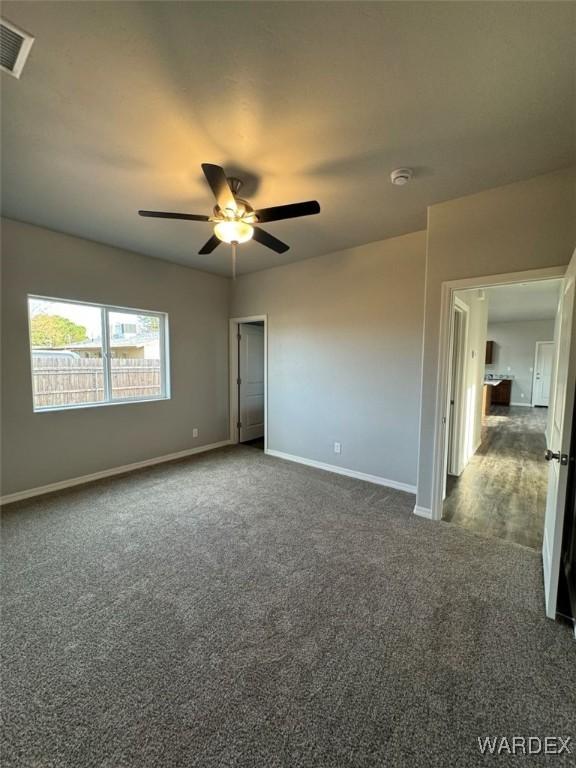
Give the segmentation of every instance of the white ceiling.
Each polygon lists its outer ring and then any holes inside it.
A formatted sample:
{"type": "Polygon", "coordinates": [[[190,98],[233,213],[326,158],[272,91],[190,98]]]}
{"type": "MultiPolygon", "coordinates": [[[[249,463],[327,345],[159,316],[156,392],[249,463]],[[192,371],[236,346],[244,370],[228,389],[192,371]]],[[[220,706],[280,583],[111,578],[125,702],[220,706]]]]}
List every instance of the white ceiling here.
{"type": "Polygon", "coordinates": [[[427,205],[570,165],[576,161],[574,109],[576,3],[252,2],[41,2],[3,2],[2,15],[37,37],[21,80],[2,73],[3,214],[15,218],[218,273],[229,273],[229,249],[224,245],[206,257],[196,253],[211,233],[207,224],[140,219],[137,208],[209,213],[214,202],[200,172],[201,162],[221,163],[228,171],[248,178],[245,195],[258,207],[317,198],[323,207],[319,216],[267,225],[269,231],[292,245],[282,257],[253,242],[241,247],[239,271],[251,271],[425,228],[427,205]],[[415,180],[405,188],[391,187],[388,173],[401,165],[415,168],[415,180]]]}
{"type": "Polygon", "coordinates": [[[488,302],[488,323],[498,322],[554,319],[557,310],[561,280],[550,280],[504,286],[491,287],[484,291],[488,302]]]}

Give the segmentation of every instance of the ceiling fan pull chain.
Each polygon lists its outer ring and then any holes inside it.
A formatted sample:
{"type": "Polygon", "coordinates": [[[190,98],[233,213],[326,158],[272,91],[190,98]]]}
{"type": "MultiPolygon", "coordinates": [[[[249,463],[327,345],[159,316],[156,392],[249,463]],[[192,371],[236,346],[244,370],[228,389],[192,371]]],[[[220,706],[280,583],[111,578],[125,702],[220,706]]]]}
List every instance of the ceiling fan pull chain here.
{"type": "Polygon", "coordinates": [[[236,279],[236,270],[237,244],[236,242],[232,242],[231,247],[232,245],[232,278],[234,282],[236,279]]]}

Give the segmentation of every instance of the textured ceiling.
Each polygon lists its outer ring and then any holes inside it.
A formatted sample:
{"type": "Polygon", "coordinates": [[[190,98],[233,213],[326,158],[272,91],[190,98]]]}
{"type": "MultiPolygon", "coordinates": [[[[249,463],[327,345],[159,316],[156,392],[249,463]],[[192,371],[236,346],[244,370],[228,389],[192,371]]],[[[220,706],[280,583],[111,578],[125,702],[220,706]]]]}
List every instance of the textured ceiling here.
{"type": "Polygon", "coordinates": [[[488,322],[498,322],[554,319],[558,304],[561,280],[554,279],[550,280],[488,288],[485,291],[488,302],[488,322]]]}
{"type": "Polygon", "coordinates": [[[575,3],[208,2],[4,2],[1,14],[37,37],[21,81],[2,73],[3,211],[4,215],[222,274],[229,272],[229,247],[221,246],[209,257],[196,254],[211,232],[207,224],[139,219],[137,208],[207,213],[214,203],[200,172],[200,162],[215,162],[248,180],[244,193],[257,208],[317,197],[323,208],[319,216],[267,225],[268,230],[292,246],[282,257],[252,242],[240,248],[240,271],[252,271],[424,228],[427,205],[563,167],[575,162],[575,3]],[[415,180],[404,189],[390,186],[389,171],[405,164],[415,169],[415,180]]]}

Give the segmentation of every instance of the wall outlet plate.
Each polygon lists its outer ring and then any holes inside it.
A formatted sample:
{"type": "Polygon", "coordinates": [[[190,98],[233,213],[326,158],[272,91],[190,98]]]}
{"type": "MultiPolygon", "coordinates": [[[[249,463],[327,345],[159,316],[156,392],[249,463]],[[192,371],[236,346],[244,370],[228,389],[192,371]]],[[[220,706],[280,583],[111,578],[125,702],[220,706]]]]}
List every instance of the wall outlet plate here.
{"type": "Polygon", "coordinates": [[[197,438],[199,436],[199,432],[197,428],[193,428],[193,434],[192,432],[193,438],[197,438]]]}
{"type": "Polygon", "coordinates": [[[341,443],[339,442],[334,442],[334,453],[337,454],[341,454],[341,443]]]}

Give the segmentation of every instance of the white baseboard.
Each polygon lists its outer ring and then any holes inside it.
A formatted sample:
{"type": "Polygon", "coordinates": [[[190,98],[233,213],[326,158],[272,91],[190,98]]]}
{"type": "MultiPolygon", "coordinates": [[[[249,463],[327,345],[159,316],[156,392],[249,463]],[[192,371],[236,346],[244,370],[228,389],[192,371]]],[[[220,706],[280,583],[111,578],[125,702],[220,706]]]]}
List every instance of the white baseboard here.
{"type": "Polygon", "coordinates": [[[62,481],[10,494],[0,497],[0,504],[6,504],[76,486],[85,484],[116,475],[130,472],[140,469],[209,451],[231,444],[231,440],[225,440],[216,443],[197,447],[141,461],[62,481]]]}
{"type": "Polygon", "coordinates": [[[428,519],[433,520],[432,514],[432,510],[430,508],[426,508],[421,506],[415,505],[414,509],[413,511],[415,515],[428,519]]]}
{"type": "Polygon", "coordinates": [[[510,406],[533,407],[532,406],[532,404],[528,402],[510,402],[510,406]]]}
{"type": "Polygon", "coordinates": [[[378,476],[349,469],[335,465],[330,464],[289,454],[267,448],[266,453],[271,456],[293,462],[297,463],[360,480],[388,487],[416,495],[416,486],[403,483],[378,476]]]}

